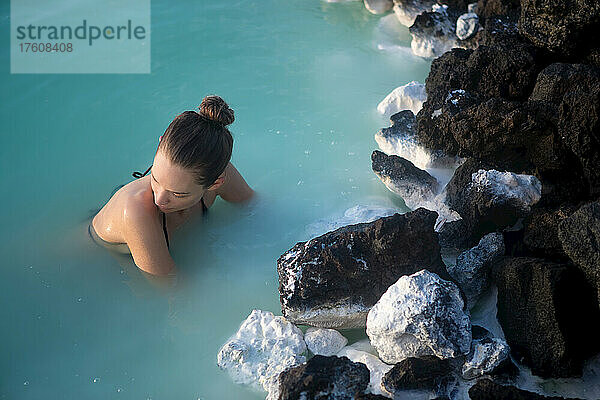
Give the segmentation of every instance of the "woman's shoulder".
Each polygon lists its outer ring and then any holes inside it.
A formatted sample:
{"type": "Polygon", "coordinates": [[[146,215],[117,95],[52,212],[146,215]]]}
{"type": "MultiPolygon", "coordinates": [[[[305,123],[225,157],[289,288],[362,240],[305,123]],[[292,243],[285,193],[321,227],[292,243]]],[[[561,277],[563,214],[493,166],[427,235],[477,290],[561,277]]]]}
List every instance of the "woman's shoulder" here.
{"type": "Polygon", "coordinates": [[[144,186],[134,187],[129,192],[125,193],[122,203],[122,217],[124,228],[129,224],[134,224],[138,225],[141,223],[154,225],[157,224],[159,211],[154,202],[153,194],[149,182],[144,186]]]}
{"type": "Polygon", "coordinates": [[[93,221],[94,227],[101,238],[110,242],[125,242],[124,235],[124,230],[128,221],[149,218],[157,215],[157,210],[154,204],[149,182],[144,182],[144,177],[127,184],[117,191],[95,217],[93,221]]]}

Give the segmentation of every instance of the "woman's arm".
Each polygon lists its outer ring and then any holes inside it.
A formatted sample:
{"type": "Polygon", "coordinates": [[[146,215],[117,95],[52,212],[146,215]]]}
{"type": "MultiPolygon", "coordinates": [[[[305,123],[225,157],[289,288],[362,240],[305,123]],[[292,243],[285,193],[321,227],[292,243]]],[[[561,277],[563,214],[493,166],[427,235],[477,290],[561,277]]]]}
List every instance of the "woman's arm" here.
{"type": "Polygon", "coordinates": [[[235,167],[230,162],[224,172],[225,181],[220,187],[216,189],[216,194],[228,202],[238,203],[247,201],[254,195],[254,191],[249,186],[235,167]]]}
{"type": "Polygon", "coordinates": [[[155,213],[138,206],[126,205],[124,212],[124,238],[131,252],[134,262],[141,270],[153,275],[158,275],[163,276],[175,273],[175,262],[171,257],[167,247],[161,225],[155,213]]]}

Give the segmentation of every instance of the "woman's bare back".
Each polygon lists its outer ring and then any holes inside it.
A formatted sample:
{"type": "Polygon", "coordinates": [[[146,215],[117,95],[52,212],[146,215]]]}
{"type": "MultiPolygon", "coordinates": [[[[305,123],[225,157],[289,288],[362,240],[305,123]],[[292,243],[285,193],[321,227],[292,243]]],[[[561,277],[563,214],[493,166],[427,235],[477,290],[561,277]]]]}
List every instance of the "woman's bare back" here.
{"type": "Polygon", "coordinates": [[[144,192],[150,191],[148,179],[148,176],[135,180],[125,185],[118,190],[94,217],[92,221],[92,226],[100,238],[107,242],[118,244],[126,244],[123,233],[123,214],[125,210],[125,204],[130,203],[130,198],[138,198],[141,204],[147,196],[144,192]]]}

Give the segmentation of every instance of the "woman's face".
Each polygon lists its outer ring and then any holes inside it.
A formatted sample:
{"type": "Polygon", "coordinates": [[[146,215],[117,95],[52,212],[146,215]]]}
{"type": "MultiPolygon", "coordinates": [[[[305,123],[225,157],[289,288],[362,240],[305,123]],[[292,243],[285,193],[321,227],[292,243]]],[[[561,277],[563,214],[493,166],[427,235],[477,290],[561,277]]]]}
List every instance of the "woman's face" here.
{"type": "Polygon", "coordinates": [[[174,164],[159,150],[155,156],[151,172],[151,186],[154,196],[154,202],[162,212],[169,213],[186,209],[191,207],[198,203],[205,192],[204,188],[194,182],[192,173],[188,170],[174,164]]]}

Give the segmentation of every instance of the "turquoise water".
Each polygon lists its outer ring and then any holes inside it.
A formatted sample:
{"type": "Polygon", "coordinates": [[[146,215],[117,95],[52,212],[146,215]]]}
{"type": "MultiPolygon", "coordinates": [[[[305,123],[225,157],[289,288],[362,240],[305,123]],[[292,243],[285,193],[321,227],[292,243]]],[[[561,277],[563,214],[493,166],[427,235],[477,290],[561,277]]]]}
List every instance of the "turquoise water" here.
{"type": "MultiPolygon", "coordinates": [[[[393,89],[412,80],[424,81],[431,64],[404,51],[388,52],[377,50],[384,37],[377,27],[380,17],[369,14],[361,3],[327,4],[318,0],[194,1],[168,2],[153,0],[152,5],[152,73],[148,75],[9,75],[9,4],[0,5],[2,47],[0,68],[3,99],[0,115],[3,128],[0,162],[3,206],[0,251],[4,259],[0,273],[1,322],[0,399],[262,399],[265,395],[233,383],[216,365],[217,351],[254,307],[280,314],[276,259],[298,241],[308,239],[308,227],[317,220],[339,218],[345,210],[356,205],[378,205],[407,210],[371,172],[370,154],[377,146],[372,135],[388,123],[374,111],[377,104],[393,89]],[[194,109],[206,94],[220,94],[235,111],[233,162],[258,194],[256,201],[244,208],[218,200],[210,210],[208,221],[194,220],[173,235],[170,248],[180,271],[177,283],[166,289],[144,279],[127,256],[116,257],[92,243],[87,234],[90,211],[103,205],[114,186],[131,181],[131,171],[144,171],[151,163],[158,139],[175,115],[187,109],[194,109]]],[[[406,48],[410,46],[408,30],[400,27],[392,43],[406,48]]]]}

